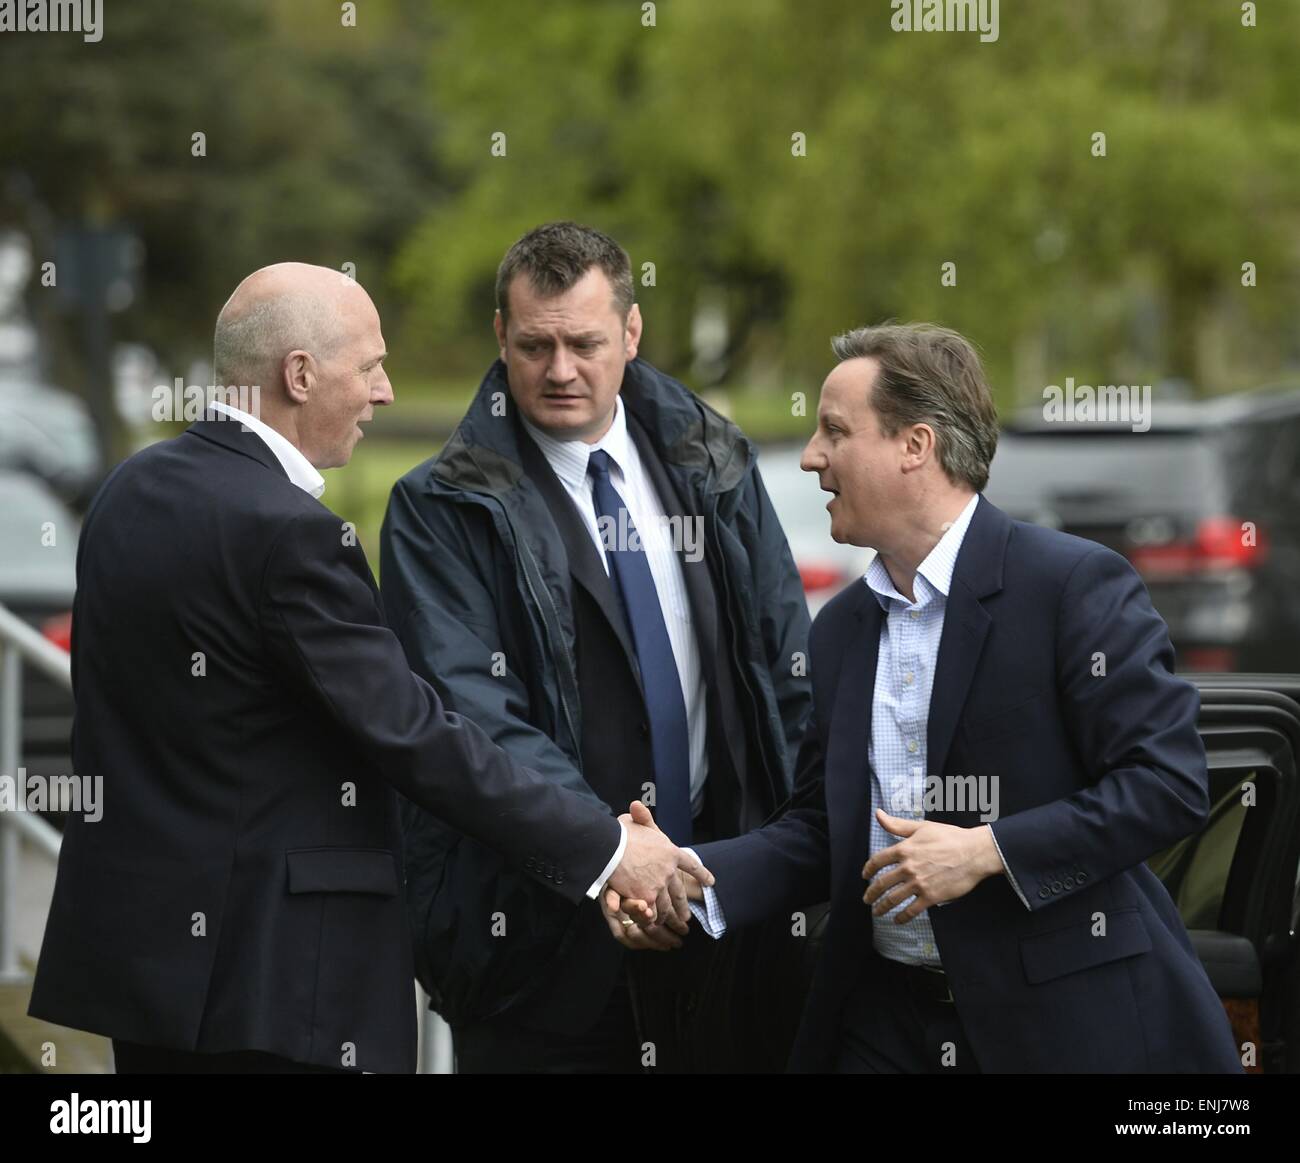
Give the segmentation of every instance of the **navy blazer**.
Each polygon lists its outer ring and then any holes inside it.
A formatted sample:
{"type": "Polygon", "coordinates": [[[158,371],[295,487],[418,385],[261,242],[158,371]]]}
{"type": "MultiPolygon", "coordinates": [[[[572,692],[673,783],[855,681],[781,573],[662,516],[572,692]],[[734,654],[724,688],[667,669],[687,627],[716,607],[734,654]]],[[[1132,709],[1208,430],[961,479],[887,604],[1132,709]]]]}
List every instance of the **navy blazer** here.
{"type": "MultiPolygon", "coordinates": [[[[986,880],[964,897],[928,912],[960,1017],[979,1065],[986,1072],[1122,1072],[1241,1071],[1229,1023],[1167,891],[1143,861],[1203,825],[1209,808],[1206,756],[1197,731],[1198,693],[1173,674],[1173,647],[1139,577],[1123,557],[1093,542],[1015,521],[981,497],[960,550],[948,598],[928,717],[928,772],[944,776],[996,777],[1000,800],[994,835],[1029,907],[1003,874],[986,880]]],[[[831,909],[821,960],[790,1063],[791,1070],[827,1070],[835,1064],[845,997],[861,979],[880,980],[861,871],[869,856],[870,793],[868,755],[874,682],[883,609],[865,584],[859,582],[828,603],[813,625],[810,650],[814,710],[799,757],[792,807],[778,822],[735,839],[696,848],[713,873],[729,927],[743,926],[830,897],[831,909]]],[[[965,827],[982,825],[975,806],[968,812],[929,812],[926,818],[965,827]]]]}
{"type": "Polygon", "coordinates": [[[620,840],[615,817],[511,760],[474,723],[444,708],[433,688],[410,672],[400,645],[385,625],[375,585],[352,527],[291,482],[265,442],[236,421],[204,419],[176,438],[153,445],[119,465],[98,493],[81,532],[72,641],[72,673],[76,702],[73,755],[78,775],[103,779],[103,818],[68,820],[29,1013],[52,1022],[156,1047],[205,1052],[259,1050],[314,1064],[381,1072],[412,1072],[416,1064],[416,1014],[396,790],[498,851],[533,882],[577,906],[620,840]]]}

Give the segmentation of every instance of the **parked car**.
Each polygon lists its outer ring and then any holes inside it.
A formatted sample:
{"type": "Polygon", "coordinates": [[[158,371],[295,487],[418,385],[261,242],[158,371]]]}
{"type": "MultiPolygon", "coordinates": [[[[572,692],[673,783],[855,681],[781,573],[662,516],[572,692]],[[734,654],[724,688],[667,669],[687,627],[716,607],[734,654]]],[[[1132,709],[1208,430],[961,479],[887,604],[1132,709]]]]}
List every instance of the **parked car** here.
{"type": "Polygon", "coordinates": [[[1300,566],[1300,390],[1251,393],[1206,402],[1155,404],[1149,432],[1114,423],[1052,423],[1033,413],[1017,417],[1002,434],[985,495],[1015,518],[1058,528],[1104,544],[1127,556],[1144,579],[1155,605],[1168,624],[1181,670],[1293,672],[1300,657],[1300,604],[1295,601],[1300,566]]]}
{"type": "Polygon", "coordinates": [[[874,555],[874,550],[834,542],[830,533],[830,518],[825,508],[830,495],[820,490],[816,473],[807,473],[798,468],[803,445],[765,445],[760,448],[759,469],[798,568],[812,615],[852,580],[862,577],[874,555]]]}
{"type": "Polygon", "coordinates": [[[85,507],[103,477],[103,463],[94,423],[85,402],[68,391],[0,374],[0,470],[27,472],[40,478],[65,501],[79,509],[85,507]]]}
{"type": "MultiPolygon", "coordinates": [[[[0,470],[0,603],[65,650],[69,648],[70,613],[75,589],[75,562],[80,523],[65,503],[42,481],[33,475],[0,470]]],[[[71,775],[70,738],[73,703],[71,693],[31,666],[24,666],[22,690],[22,748],[19,762],[30,774],[71,775]]]]}

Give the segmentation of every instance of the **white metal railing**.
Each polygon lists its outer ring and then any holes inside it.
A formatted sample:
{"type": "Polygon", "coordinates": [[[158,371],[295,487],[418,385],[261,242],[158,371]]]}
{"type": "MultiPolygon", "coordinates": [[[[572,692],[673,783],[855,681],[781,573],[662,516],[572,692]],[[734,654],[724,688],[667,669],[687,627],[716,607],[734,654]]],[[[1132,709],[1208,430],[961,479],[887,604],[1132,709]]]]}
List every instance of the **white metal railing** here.
{"type": "MultiPolygon", "coordinates": [[[[22,676],[24,664],[33,666],[71,692],[70,660],[68,655],[43,637],[5,607],[0,604],[0,775],[10,775],[19,786],[22,725],[22,676]]],[[[29,976],[20,966],[17,936],[17,886],[21,843],[25,841],[57,863],[62,834],[39,815],[25,811],[0,811],[0,982],[26,982],[29,976]]],[[[23,795],[23,787],[17,786],[18,795],[23,795]]]]}
{"type": "MultiPolygon", "coordinates": [[[[24,664],[33,666],[71,692],[70,658],[0,603],[0,775],[11,775],[18,784],[22,730],[22,676],[24,664]]],[[[61,845],[61,833],[38,815],[27,811],[0,811],[0,983],[27,983],[31,976],[20,965],[17,936],[17,887],[21,846],[24,841],[56,863],[61,845]]],[[[428,1010],[426,996],[416,985],[419,1012],[419,1072],[424,1073],[450,1073],[453,1067],[451,1033],[443,1019],[428,1010]]]]}
{"type": "MultiPolygon", "coordinates": [[[[18,784],[22,729],[22,673],[24,664],[31,665],[71,692],[70,658],[0,603],[0,775],[12,775],[18,784]]],[[[27,982],[30,976],[20,966],[17,943],[17,886],[21,843],[25,841],[57,863],[62,834],[38,815],[26,811],[0,812],[0,982],[27,982]]],[[[419,1008],[419,1072],[424,1073],[450,1073],[452,1069],[451,1031],[438,1015],[428,1010],[426,997],[417,985],[417,1004],[419,1008]]]]}

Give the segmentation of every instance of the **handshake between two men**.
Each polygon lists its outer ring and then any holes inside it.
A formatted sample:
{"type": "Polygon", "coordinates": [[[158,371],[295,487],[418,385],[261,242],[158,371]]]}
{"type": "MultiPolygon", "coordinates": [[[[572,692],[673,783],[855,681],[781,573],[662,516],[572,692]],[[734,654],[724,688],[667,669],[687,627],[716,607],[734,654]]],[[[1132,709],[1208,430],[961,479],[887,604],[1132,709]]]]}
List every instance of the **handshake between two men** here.
{"type": "MultiPolygon", "coordinates": [[[[908,924],[933,905],[941,905],[966,895],[987,877],[1003,873],[1004,869],[989,827],[963,828],[938,822],[894,817],[878,808],[877,820],[885,831],[900,841],[875,853],[862,868],[862,878],[869,884],[862,898],[874,917],[881,917],[905,902],[892,919],[897,924],[908,924]]],[[[653,906],[646,901],[619,893],[613,877],[601,896],[602,910],[612,936],[627,949],[665,951],[680,948],[691,918],[690,902],[705,903],[705,887],[714,887],[715,879],[690,849],[679,849],[681,855],[665,889],[659,892],[653,906]]],[[[635,800],[620,821],[659,831],[647,806],[635,800]]]]}
{"type": "Polygon", "coordinates": [[[714,878],[690,848],[678,848],[656,825],[648,808],[639,801],[633,801],[629,812],[618,818],[627,836],[627,844],[616,867],[602,891],[602,904],[613,935],[629,948],[669,948],[665,926],[684,935],[690,916],[688,894],[698,901],[703,899],[702,885],[713,886],[714,878]],[[624,934],[634,930],[644,934],[634,945],[624,934]],[[621,900],[633,911],[631,915],[621,910],[621,900]]]}

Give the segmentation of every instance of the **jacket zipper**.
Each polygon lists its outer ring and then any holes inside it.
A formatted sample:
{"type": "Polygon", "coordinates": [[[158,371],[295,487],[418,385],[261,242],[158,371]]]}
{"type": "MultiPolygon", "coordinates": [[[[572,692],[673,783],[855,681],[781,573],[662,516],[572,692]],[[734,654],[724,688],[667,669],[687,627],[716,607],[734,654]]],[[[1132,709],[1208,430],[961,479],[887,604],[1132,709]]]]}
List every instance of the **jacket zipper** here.
{"type": "MultiPolygon", "coordinates": [[[[547,601],[557,629],[553,630],[543,609],[543,623],[549,635],[558,640],[561,656],[576,687],[576,664],[562,633],[558,632],[558,613],[552,596],[547,588],[547,601]]],[[[524,576],[531,598],[538,609],[542,608],[530,574],[530,568],[537,570],[536,561],[526,541],[520,537],[507,512],[506,517],[516,544],[520,547],[524,561],[524,576]]],[[[573,745],[573,755],[578,771],[582,771],[581,746],[570,705],[565,693],[565,685],[562,680],[557,686],[562,708],[573,745]]],[[[556,651],[554,642],[551,651],[556,651]]]]}

